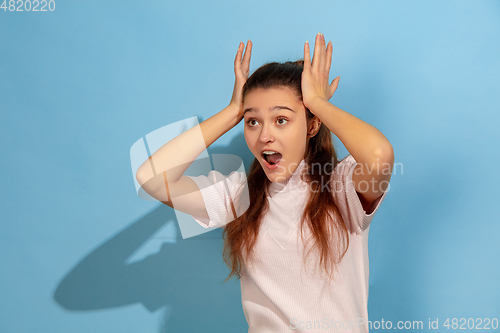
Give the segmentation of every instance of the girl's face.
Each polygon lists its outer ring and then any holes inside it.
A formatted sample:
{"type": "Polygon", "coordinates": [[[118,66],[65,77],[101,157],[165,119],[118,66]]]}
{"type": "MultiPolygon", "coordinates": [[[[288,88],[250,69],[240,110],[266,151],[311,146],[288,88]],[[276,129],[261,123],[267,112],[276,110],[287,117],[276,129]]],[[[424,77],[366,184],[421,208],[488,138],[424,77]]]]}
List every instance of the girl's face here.
{"type": "Polygon", "coordinates": [[[251,90],[245,97],[243,106],[244,112],[244,132],[246,143],[253,154],[257,159],[271,182],[282,182],[290,177],[305,156],[307,140],[308,122],[306,118],[306,110],[302,102],[291,88],[285,87],[274,87],[266,89],[260,88],[251,90]],[[275,154],[265,154],[266,150],[275,154]]]}

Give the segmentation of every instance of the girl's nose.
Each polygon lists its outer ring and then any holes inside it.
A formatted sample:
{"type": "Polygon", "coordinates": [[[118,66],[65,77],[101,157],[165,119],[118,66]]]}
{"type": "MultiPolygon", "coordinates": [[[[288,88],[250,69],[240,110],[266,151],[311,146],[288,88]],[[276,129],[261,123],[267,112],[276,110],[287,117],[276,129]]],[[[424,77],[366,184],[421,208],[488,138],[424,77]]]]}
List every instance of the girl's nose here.
{"type": "Polygon", "coordinates": [[[274,137],[271,132],[267,126],[263,126],[261,131],[260,134],[259,139],[261,143],[274,142],[274,137]]]}

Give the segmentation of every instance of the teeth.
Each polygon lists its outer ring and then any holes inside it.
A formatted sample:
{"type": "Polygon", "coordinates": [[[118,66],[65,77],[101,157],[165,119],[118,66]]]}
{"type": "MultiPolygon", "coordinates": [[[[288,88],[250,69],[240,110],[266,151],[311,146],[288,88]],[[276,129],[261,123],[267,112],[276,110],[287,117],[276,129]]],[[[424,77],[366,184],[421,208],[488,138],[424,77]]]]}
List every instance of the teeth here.
{"type": "Polygon", "coordinates": [[[262,153],[268,155],[275,154],[278,152],[271,151],[265,151],[262,153]]]}

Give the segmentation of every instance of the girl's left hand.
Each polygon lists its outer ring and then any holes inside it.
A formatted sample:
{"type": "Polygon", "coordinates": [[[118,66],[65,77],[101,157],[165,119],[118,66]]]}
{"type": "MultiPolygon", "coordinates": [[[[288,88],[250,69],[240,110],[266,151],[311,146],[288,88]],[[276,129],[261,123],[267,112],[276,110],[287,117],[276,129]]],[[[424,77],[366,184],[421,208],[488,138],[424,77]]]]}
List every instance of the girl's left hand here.
{"type": "Polygon", "coordinates": [[[301,83],[302,92],[304,105],[309,109],[312,104],[318,101],[324,100],[328,101],[333,95],[338,86],[340,77],[335,78],[330,85],[328,82],[333,50],[333,46],[331,42],[329,42],[325,50],[325,39],[323,34],[319,33],[316,36],[314,52],[314,56],[311,65],[311,59],[310,54],[309,43],[306,42],[304,48],[304,64],[301,83]]]}

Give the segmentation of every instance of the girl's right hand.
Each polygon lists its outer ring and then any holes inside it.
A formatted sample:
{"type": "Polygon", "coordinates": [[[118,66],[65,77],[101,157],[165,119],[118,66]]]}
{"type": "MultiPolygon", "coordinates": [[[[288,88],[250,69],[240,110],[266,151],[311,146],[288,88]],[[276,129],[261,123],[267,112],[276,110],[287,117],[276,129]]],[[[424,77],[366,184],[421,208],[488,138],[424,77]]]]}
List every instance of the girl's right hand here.
{"type": "Polygon", "coordinates": [[[243,51],[245,46],[243,42],[240,42],[234,63],[235,81],[234,88],[230,104],[239,110],[238,115],[238,123],[243,117],[242,92],[243,87],[249,75],[249,69],[251,54],[252,46],[252,42],[248,40],[245,52],[242,57],[243,51]]]}

